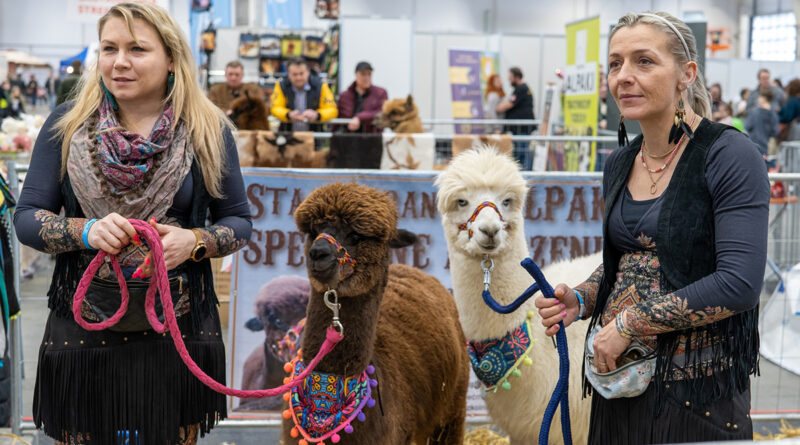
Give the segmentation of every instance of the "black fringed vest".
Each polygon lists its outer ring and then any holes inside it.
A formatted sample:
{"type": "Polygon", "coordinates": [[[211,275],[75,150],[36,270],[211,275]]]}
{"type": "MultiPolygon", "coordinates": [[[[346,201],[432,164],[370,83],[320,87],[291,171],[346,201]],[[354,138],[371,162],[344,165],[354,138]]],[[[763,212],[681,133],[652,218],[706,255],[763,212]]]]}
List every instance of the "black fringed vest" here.
{"type": "MultiPolygon", "coordinates": [[[[680,289],[714,272],[716,267],[715,234],[712,200],[706,183],[705,168],[709,149],[722,133],[732,127],[703,119],[687,146],[676,167],[662,201],[655,239],[661,270],[665,278],[674,289],[680,289]]],[[[700,366],[700,370],[725,370],[705,379],[692,379],[691,402],[703,404],[739,393],[749,388],[749,375],[758,373],[759,341],[757,326],[758,306],[752,309],[705,326],[658,335],[656,374],[653,380],[659,405],[663,400],[664,387],[675,366],[672,359],[682,339],[692,336],[701,339],[713,339],[712,363],[701,364],[700,351],[689,350],[691,343],[687,341],[686,361],[682,366],[700,366]],[[724,379],[723,391],[719,390],[716,379],[724,379]]],[[[621,150],[610,172],[605,193],[605,210],[603,224],[603,253],[604,275],[599,288],[590,330],[599,322],[614,284],[622,254],[609,244],[608,222],[611,209],[625,185],[642,143],[641,135],[621,150]]]]}
{"type": "MultiPolygon", "coordinates": [[[[52,281],[48,294],[48,306],[55,315],[64,318],[72,317],[71,307],[74,294],[85,269],[81,264],[82,250],[57,254],[52,281]]],[[[187,271],[190,289],[190,302],[193,332],[199,333],[201,322],[216,310],[217,300],[214,288],[210,259],[205,259],[199,262],[187,261],[181,266],[187,271]]],[[[191,168],[193,184],[193,194],[189,219],[179,221],[183,227],[205,227],[206,218],[211,198],[206,189],[201,169],[195,160],[191,168]]],[[[61,184],[61,191],[64,201],[65,217],[85,217],[73,190],[69,176],[65,174],[61,184]]]]}

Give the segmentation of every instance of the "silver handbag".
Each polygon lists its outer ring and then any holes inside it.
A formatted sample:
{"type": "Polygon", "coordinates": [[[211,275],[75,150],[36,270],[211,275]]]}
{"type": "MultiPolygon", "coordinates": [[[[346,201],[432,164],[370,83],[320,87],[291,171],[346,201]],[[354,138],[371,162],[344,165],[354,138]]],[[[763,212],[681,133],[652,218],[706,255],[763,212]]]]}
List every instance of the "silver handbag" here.
{"type": "Polygon", "coordinates": [[[594,364],[593,342],[595,335],[602,327],[598,326],[590,333],[585,346],[585,374],[592,387],[606,399],[611,399],[627,397],[636,397],[645,392],[653,377],[656,363],[655,351],[651,348],[634,339],[618,360],[618,367],[613,371],[602,373],[598,372],[594,364]]]}

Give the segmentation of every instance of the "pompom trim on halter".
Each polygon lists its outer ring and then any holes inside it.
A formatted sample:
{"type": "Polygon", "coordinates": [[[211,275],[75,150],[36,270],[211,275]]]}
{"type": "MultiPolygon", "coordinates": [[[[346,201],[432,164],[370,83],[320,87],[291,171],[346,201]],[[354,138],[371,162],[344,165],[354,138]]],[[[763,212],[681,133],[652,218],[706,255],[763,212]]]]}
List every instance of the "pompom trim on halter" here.
{"type": "Polygon", "coordinates": [[[316,237],[314,241],[323,239],[332,244],[338,253],[344,253],[339,257],[337,259],[342,277],[342,279],[349,277],[354,271],[356,264],[355,260],[347,251],[342,244],[331,235],[323,232],[316,237]],[[345,265],[351,265],[351,272],[345,272],[345,265]]]}
{"type": "Polygon", "coordinates": [[[469,239],[472,239],[473,235],[473,231],[469,226],[474,222],[480,212],[487,207],[493,209],[498,215],[501,221],[505,222],[504,218],[497,207],[494,203],[489,201],[485,201],[478,205],[469,219],[465,222],[458,225],[459,232],[463,231],[467,231],[469,239]]]}
{"type": "Polygon", "coordinates": [[[510,390],[512,386],[509,380],[512,376],[517,378],[522,374],[519,369],[522,365],[531,366],[533,361],[529,356],[535,339],[531,335],[532,330],[530,324],[534,312],[529,311],[525,320],[522,324],[499,339],[478,342],[472,341],[468,342],[467,348],[473,370],[478,378],[485,386],[485,391],[497,392],[499,388],[510,390]],[[491,378],[493,365],[500,366],[503,373],[499,378],[491,378]],[[495,356],[495,363],[490,359],[495,356]],[[500,362],[496,362],[499,357],[500,362]]]}
{"type": "MultiPolygon", "coordinates": [[[[372,388],[377,386],[378,382],[370,376],[376,372],[374,366],[370,365],[361,375],[353,377],[344,377],[336,375],[320,373],[312,373],[306,377],[301,385],[284,394],[284,401],[288,401],[291,407],[283,412],[283,417],[293,419],[294,427],[289,431],[292,438],[302,437],[297,444],[318,443],[324,445],[324,440],[330,439],[333,444],[341,441],[340,431],[350,434],[354,431],[352,424],[356,418],[363,423],[366,419],[363,411],[365,407],[374,407],[376,402],[372,395],[372,388]]],[[[301,373],[305,367],[300,351],[295,359],[285,365],[283,369],[291,375],[286,379],[292,379],[301,373]]]]}

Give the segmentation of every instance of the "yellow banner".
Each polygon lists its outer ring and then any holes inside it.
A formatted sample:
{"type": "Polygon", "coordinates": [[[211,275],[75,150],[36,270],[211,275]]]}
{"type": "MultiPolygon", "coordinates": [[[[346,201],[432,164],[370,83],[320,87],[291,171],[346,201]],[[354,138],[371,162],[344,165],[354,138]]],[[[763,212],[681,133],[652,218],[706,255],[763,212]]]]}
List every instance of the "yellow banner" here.
{"type": "MultiPolygon", "coordinates": [[[[566,135],[579,136],[596,136],[598,120],[599,43],[600,37],[600,23],[599,16],[566,25],[567,65],[565,72],[564,118],[566,135]]],[[[564,170],[569,171],[595,171],[596,143],[582,142],[567,142],[565,148],[564,170]]]]}

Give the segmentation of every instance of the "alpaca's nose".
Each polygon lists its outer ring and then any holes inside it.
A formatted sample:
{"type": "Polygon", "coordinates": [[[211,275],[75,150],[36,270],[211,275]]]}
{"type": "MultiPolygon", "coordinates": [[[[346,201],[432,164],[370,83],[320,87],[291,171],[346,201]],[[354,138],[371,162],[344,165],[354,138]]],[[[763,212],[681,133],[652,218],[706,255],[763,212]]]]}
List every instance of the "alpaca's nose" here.
{"type": "Polygon", "coordinates": [[[314,243],[309,250],[309,256],[312,261],[319,262],[327,260],[332,258],[333,256],[330,246],[325,243],[314,243]]]}
{"type": "Polygon", "coordinates": [[[489,238],[493,238],[498,232],[500,228],[500,227],[496,225],[491,225],[489,226],[481,226],[479,229],[481,233],[482,233],[489,238]]]}

